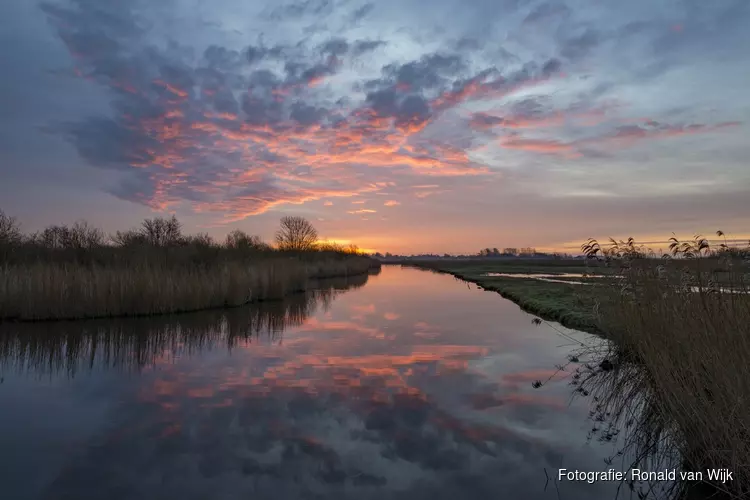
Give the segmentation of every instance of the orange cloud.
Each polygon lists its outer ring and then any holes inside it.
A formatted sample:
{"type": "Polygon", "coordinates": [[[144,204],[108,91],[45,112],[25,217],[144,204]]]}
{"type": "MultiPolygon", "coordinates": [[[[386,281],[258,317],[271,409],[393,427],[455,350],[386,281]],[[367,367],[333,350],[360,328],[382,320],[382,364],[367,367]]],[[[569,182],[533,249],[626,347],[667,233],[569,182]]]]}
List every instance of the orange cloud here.
{"type": "Polygon", "coordinates": [[[572,157],[579,156],[575,148],[568,144],[554,140],[534,139],[526,139],[518,137],[509,137],[500,139],[500,144],[503,148],[542,153],[549,154],[561,154],[572,157]]]}
{"type": "Polygon", "coordinates": [[[418,191],[414,193],[414,196],[420,199],[423,199],[433,195],[442,194],[448,191],[444,190],[434,190],[432,191],[418,191]]]}
{"type": "Polygon", "coordinates": [[[645,126],[635,125],[630,125],[621,127],[613,134],[604,138],[613,142],[618,142],[624,144],[631,144],[636,141],[646,139],[674,137],[715,131],[739,126],[742,122],[724,122],[713,125],[700,124],[680,125],[676,125],[662,124],[652,120],[647,120],[645,126]]]}
{"type": "Polygon", "coordinates": [[[388,207],[401,205],[400,204],[400,202],[393,200],[389,200],[384,203],[384,206],[388,207]]]}
{"type": "Polygon", "coordinates": [[[358,209],[360,210],[349,211],[346,213],[353,214],[359,214],[376,213],[376,210],[370,209],[358,209]]]}

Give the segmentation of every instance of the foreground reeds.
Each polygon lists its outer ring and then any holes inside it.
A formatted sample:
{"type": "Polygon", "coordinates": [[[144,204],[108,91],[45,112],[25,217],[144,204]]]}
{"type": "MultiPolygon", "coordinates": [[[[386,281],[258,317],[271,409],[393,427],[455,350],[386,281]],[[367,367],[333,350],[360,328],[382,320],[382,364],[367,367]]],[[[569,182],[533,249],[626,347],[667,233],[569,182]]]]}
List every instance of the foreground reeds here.
{"type": "Polygon", "coordinates": [[[630,242],[624,246],[615,243],[609,253],[620,269],[617,287],[600,286],[599,319],[602,330],[628,363],[613,363],[610,367],[621,371],[618,384],[627,391],[611,390],[607,405],[615,415],[638,415],[637,438],[641,456],[646,457],[645,451],[664,447],[666,443],[680,458],[683,470],[703,472],[703,481],[729,498],[746,498],[750,490],[750,276],[742,251],[712,252],[706,241],[699,238],[693,243],[672,242],[673,255],[681,258],[657,260],[648,258],[630,242]],[[729,469],[734,479],[723,483],[708,478],[707,470],[729,469]]]}

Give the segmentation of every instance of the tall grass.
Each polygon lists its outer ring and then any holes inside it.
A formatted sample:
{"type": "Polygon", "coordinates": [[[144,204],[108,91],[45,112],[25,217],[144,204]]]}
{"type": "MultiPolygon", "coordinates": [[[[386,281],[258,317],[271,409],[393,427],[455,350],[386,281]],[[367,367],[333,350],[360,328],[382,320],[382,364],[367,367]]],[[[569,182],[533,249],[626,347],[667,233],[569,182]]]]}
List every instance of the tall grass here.
{"type": "MultiPolygon", "coordinates": [[[[672,241],[672,255],[661,260],[652,258],[631,240],[611,244],[607,256],[620,267],[617,287],[601,286],[598,319],[604,332],[638,369],[629,371],[618,383],[628,391],[615,392],[611,403],[621,402],[615,413],[633,412],[627,405],[628,394],[646,401],[646,417],[637,436],[644,450],[665,442],[680,454],[686,470],[704,472],[708,469],[728,468],[735,475],[732,482],[711,484],[715,489],[730,497],[739,498],[750,494],[750,337],[750,270],[744,249],[713,249],[704,238],[697,237],[691,242],[672,241]]],[[[584,249],[593,255],[597,247],[590,241],[584,249]]]]}
{"type": "Polygon", "coordinates": [[[277,342],[286,329],[300,325],[320,308],[326,309],[339,294],[364,285],[369,277],[366,273],[354,277],[317,280],[313,290],[292,296],[282,301],[270,301],[238,308],[210,310],[186,314],[148,317],[64,322],[6,323],[0,326],[0,375],[13,370],[33,372],[38,375],[65,373],[72,377],[83,371],[98,369],[117,369],[138,371],[159,362],[167,356],[181,356],[204,350],[225,347],[230,349],[241,343],[263,338],[270,342],[277,342]]]}
{"type": "Polygon", "coordinates": [[[279,299],[289,294],[306,290],[311,279],[363,274],[380,265],[377,261],[353,251],[311,248],[303,251],[283,251],[274,249],[257,238],[238,231],[231,233],[223,244],[218,244],[206,235],[183,235],[177,219],[147,219],[139,229],[116,233],[107,242],[101,231],[81,222],[72,227],[52,226],[38,233],[23,236],[14,220],[0,213],[0,320],[38,320],[150,315],[239,305],[255,301],[279,299]]]}

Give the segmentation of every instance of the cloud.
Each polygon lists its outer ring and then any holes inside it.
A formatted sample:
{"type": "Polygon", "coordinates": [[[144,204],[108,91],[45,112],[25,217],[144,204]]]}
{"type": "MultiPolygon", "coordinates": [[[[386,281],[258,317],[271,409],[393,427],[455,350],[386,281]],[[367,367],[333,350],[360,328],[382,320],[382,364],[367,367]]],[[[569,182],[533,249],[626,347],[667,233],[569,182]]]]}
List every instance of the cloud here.
{"type": "MultiPolygon", "coordinates": [[[[80,201],[99,196],[92,188],[154,210],[171,210],[216,224],[321,200],[305,208],[313,218],[327,201],[377,195],[395,203],[418,197],[412,219],[448,200],[474,221],[540,180],[556,179],[557,198],[577,199],[592,193],[632,196],[605,182],[637,175],[646,187],[669,189],[667,179],[689,175],[689,186],[743,186],[747,97],[742,82],[748,66],[741,49],[750,42],[746,25],[750,12],[747,2],[689,3],[655,12],[642,0],[623,8],[584,1],[578,9],[561,2],[480,1],[462,7],[457,0],[440,0],[425,11],[407,2],[395,9],[380,4],[326,0],[232,4],[222,1],[207,11],[188,10],[180,1],[167,8],[139,0],[103,3],[92,0],[62,0],[22,9],[16,1],[1,5],[2,31],[17,50],[2,59],[0,138],[5,156],[0,169],[8,187],[22,177],[75,179],[79,172],[101,169],[82,183],[68,180],[80,201]],[[70,157],[60,162],[55,152],[63,150],[70,157]]],[[[352,220],[327,213],[327,222],[352,220]]]]}
{"type": "Polygon", "coordinates": [[[374,7],[374,3],[369,2],[356,9],[349,17],[349,23],[357,23],[362,20],[366,17],[373,11],[374,7]]]}
{"type": "Polygon", "coordinates": [[[357,210],[349,211],[346,213],[353,214],[363,214],[376,213],[376,210],[372,209],[359,209],[357,210]]]}
{"type": "Polygon", "coordinates": [[[395,200],[386,200],[388,201],[384,202],[384,206],[389,207],[401,205],[399,204],[401,203],[395,200]]]}
{"type": "Polygon", "coordinates": [[[358,40],[354,42],[351,48],[351,53],[355,56],[359,56],[364,54],[375,50],[380,47],[387,45],[387,42],[379,40],[358,40]]]}
{"type": "MultiPolygon", "coordinates": [[[[46,7],[47,15],[76,58],[78,73],[113,92],[114,118],[92,118],[56,127],[92,165],[128,172],[132,177],[110,191],[121,198],[161,209],[186,204],[201,212],[222,212],[228,221],[259,213],[283,204],[297,204],[327,196],[351,196],[383,189],[388,174],[372,172],[364,183],[356,173],[346,174],[341,167],[348,164],[360,169],[404,169],[450,176],[483,173],[482,167],[445,148],[410,147],[409,140],[432,119],[430,105],[423,95],[396,91],[398,85],[427,89],[444,84],[448,76],[466,67],[457,55],[432,54],[401,65],[387,64],[382,70],[391,87],[370,92],[360,106],[344,114],[333,103],[316,95],[314,89],[340,70],[343,58],[353,46],[357,54],[382,46],[382,42],[354,41],[334,37],[314,48],[306,60],[294,54],[305,48],[286,49],[280,46],[250,45],[241,52],[211,44],[197,64],[191,62],[186,51],[163,49],[143,41],[133,12],[121,10],[106,20],[115,26],[106,36],[99,28],[100,10],[84,0],[69,7],[46,7]],[[267,60],[285,61],[281,72],[257,65],[267,60]]],[[[327,6],[294,5],[277,12],[290,17],[327,6]]]]}
{"type": "Polygon", "coordinates": [[[530,139],[518,137],[509,137],[501,139],[500,144],[503,148],[534,152],[548,154],[561,154],[565,156],[575,157],[577,154],[574,147],[556,140],[536,139],[530,139]]]}
{"type": "Polygon", "coordinates": [[[714,125],[697,123],[685,125],[674,125],[656,122],[652,120],[648,120],[645,125],[629,125],[618,127],[614,133],[606,137],[606,139],[626,145],[644,139],[664,138],[711,132],[739,126],[742,123],[736,121],[719,123],[714,125]]]}

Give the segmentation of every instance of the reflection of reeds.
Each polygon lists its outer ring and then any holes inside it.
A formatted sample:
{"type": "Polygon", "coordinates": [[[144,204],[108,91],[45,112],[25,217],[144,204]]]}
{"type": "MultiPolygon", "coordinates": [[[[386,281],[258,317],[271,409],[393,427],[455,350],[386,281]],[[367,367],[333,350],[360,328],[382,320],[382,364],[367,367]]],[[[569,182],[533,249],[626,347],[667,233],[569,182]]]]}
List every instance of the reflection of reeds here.
{"type": "MultiPolygon", "coordinates": [[[[603,341],[582,348],[571,357],[577,367],[573,372],[571,384],[577,397],[591,397],[592,405],[590,416],[593,424],[589,434],[590,438],[603,442],[617,442],[619,446],[615,456],[605,459],[606,465],[621,464],[621,470],[626,472],[635,468],[646,471],[680,469],[681,461],[679,450],[673,441],[671,424],[659,404],[654,382],[633,355],[614,343],[603,341]]],[[[641,483],[635,482],[628,475],[621,485],[635,492],[636,498],[678,499],[684,497],[688,490],[684,482],[666,483],[658,481],[641,483]]]]}
{"type": "Polygon", "coordinates": [[[264,337],[272,341],[289,328],[301,325],[319,306],[328,307],[337,295],[348,289],[360,287],[366,283],[368,274],[353,277],[315,280],[314,288],[304,293],[293,295],[281,301],[269,301],[236,308],[198,312],[176,316],[170,316],[121,319],[98,319],[74,322],[46,322],[22,324],[4,324],[0,330],[0,373],[9,369],[28,370],[36,374],[66,372],[72,377],[81,370],[118,368],[138,370],[171,356],[185,356],[197,351],[223,345],[231,349],[239,343],[264,337]]]}
{"type": "Polygon", "coordinates": [[[309,279],[364,274],[373,266],[373,260],[362,256],[346,256],[338,258],[305,259],[294,257],[272,257],[246,261],[217,261],[196,265],[176,265],[156,259],[119,265],[100,266],[93,264],[41,262],[0,266],[0,319],[42,320],[147,315],[240,305],[259,300],[278,299],[307,288],[309,279]]]}
{"type": "Polygon", "coordinates": [[[743,255],[741,250],[713,252],[704,239],[696,238],[695,244],[673,241],[672,250],[679,259],[655,260],[630,243],[623,253],[613,246],[613,256],[622,269],[616,287],[602,286],[600,290],[599,319],[602,329],[621,353],[628,353],[627,362],[610,365],[604,382],[598,382],[598,403],[605,412],[632,425],[629,443],[636,447],[635,457],[657,458],[678,454],[686,471],[702,471],[707,482],[706,470],[728,468],[735,480],[725,483],[712,482],[711,486],[730,497],[738,498],[750,492],[750,364],[750,301],[747,264],[737,257],[743,255]]]}

